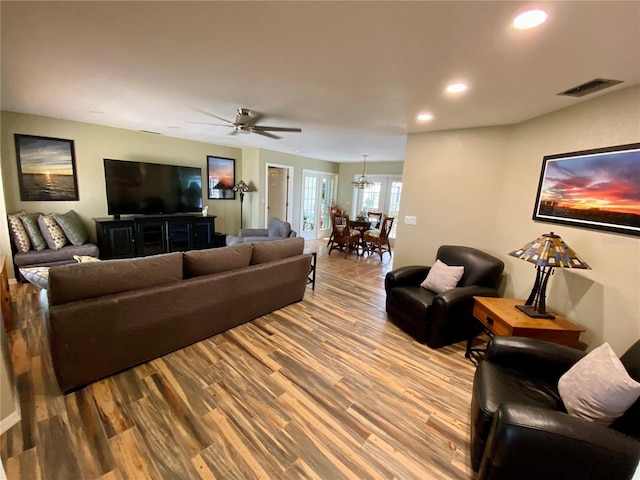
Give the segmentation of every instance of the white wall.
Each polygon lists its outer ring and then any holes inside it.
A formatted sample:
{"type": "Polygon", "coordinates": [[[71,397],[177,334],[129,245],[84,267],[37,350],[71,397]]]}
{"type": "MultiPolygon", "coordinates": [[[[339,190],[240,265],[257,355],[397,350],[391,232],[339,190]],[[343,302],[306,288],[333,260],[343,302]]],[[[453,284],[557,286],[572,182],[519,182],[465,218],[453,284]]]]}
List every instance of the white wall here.
{"type": "Polygon", "coordinates": [[[505,263],[504,296],[527,298],[536,272],[531,264],[507,255],[510,251],[551,230],[558,234],[592,266],[592,271],[556,270],[547,292],[548,305],[588,330],[581,338],[591,349],[606,340],[620,354],[640,336],[640,239],[636,237],[533,221],[532,215],[543,156],[552,154],[631,143],[640,142],[640,85],[598,97],[514,126],[483,128],[412,134],[408,137],[403,176],[403,193],[400,209],[400,220],[407,214],[419,217],[416,227],[398,223],[394,266],[432,263],[438,246],[445,244],[460,244],[473,246],[501,258],[505,263]]]}

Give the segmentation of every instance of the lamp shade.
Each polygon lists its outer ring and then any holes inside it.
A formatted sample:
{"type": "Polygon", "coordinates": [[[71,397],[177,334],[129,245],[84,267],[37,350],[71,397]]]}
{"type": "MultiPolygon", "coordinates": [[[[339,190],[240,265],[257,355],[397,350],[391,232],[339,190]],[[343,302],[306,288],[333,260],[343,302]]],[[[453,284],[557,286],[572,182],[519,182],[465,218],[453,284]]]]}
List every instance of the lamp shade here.
{"type": "Polygon", "coordinates": [[[552,233],[544,234],[520,248],[509,253],[509,255],[529,262],[541,267],[570,268],[585,269],[590,270],[591,268],[575,251],[564,242],[561,237],[552,233]]]}
{"type": "Polygon", "coordinates": [[[251,192],[251,189],[242,179],[238,184],[234,186],[232,190],[235,192],[246,193],[251,192]]]}

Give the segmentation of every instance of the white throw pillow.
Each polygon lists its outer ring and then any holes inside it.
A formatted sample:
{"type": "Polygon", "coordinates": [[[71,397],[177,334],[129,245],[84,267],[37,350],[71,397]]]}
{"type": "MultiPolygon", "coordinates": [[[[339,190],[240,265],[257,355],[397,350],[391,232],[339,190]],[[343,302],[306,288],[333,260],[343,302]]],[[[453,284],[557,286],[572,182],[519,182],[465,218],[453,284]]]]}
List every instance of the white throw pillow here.
{"type": "Polygon", "coordinates": [[[456,287],[464,272],[464,266],[449,266],[437,259],[436,261],[429,271],[427,276],[420,286],[433,291],[437,293],[441,293],[456,287]]]}
{"type": "Polygon", "coordinates": [[[604,343],[581,359],[559,379],[558,388],[561,397],[567,411],[570,415],[607,426],[623,414],[640,396],[640,384],[631,378],[620,360],[608,343],[604,343]]]}

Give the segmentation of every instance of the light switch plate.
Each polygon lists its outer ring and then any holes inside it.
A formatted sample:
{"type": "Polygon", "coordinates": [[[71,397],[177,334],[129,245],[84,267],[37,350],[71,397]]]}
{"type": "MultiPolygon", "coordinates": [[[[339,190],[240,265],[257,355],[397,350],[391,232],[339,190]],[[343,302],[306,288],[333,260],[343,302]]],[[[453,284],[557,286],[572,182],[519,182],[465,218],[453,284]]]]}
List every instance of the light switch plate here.
{"type": "Polygon", "coordinates": [[[416,225],[417,223],[417,217],[415,216],[406,215],[404,219],[404,223],[410,225],[416,225]]]}

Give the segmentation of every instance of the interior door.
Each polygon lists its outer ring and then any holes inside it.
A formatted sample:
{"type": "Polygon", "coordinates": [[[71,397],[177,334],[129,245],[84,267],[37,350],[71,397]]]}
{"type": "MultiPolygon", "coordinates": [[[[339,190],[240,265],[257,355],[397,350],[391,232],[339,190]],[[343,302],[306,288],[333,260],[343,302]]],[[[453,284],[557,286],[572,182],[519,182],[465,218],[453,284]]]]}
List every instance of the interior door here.
{"type": "Polygon", "coordinates": [[[273,216],[286,222],[290,222],[288,215],[287,201],[288,197],[288,170],[284,168],[268,166],[268,185],[267,224],[273,216]]]}

